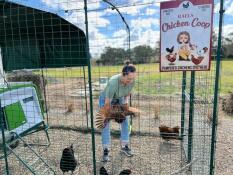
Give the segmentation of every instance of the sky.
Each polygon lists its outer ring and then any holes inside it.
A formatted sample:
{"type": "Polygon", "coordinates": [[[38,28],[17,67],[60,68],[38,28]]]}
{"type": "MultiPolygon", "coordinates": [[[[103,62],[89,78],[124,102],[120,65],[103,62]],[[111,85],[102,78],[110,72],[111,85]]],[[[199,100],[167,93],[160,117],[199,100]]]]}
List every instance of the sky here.
{"type": "MultiPolygon", "coordinates": [[[[109,5],[101,0],[87,0],[88,15],[89,33],[90,50],[92,57],[99,57],[104,50],[105,47],[120,47],[126,49],[128,48],[128,34],[125,25],[116,11],[111,9],[109,5]]],[[[117,6],[124,17],[130,29],[131,44],[131,48],[143,44],[150,45],[153,49],[156,45],[156,43],[159,39],[160,7],[160,2],[165,0],[108,0],[117,6]]],[[[8,0],[21,4],[43,10],[58,14],[59,15],[80,28],[85,31],[85,22],[84,5],[83,0],[8,0]]],[[[224,0],[225,5],[224,6],[225,10],[223,29],[223,35],[228,36],[233,30],[233,0],[224,0]]],[[[214,0],[214,21],[213,26],[215,31],[218,32],[218,20],[219,16],[218,14],[220,5],[219,0],[214,0]]]]}

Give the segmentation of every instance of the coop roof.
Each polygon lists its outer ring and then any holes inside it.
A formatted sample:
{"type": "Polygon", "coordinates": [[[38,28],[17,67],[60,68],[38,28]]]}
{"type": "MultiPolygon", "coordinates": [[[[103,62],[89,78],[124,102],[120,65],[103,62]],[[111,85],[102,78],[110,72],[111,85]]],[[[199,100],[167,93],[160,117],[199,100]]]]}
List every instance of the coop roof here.
{"type": "Polygon", "coordinates": [[[70,23],[61,17],[55,14],[7,1],[0,0],[0,44],[2,52],[3,67],[5,71],[21,69],[52,68],[78,66],[87,66],[86,39],[84,32],[76,26],[70,23]]]}

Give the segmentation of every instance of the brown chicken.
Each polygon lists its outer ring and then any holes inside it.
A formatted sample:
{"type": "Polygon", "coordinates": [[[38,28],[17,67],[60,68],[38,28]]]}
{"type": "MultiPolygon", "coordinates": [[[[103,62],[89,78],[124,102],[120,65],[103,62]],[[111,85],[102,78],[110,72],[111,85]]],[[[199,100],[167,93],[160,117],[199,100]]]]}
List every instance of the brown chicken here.
{"type": "Polygon", "coordinates": [[[160,136],[165,140],[168,140],[175,139],[179,140],[179,131],[180,127],[178,126],[176,126],[172,128],[164,125],[160,125],[159,128],[160,132],[160,136]]]}
{"type": "Polygon", "coordinates": [[[67,109],[65,113],[68,114],[73,112],[74,110],[74,104],[73,103],[69,103],[67,106],[67,109]]]}
{"type": "Polygon", "coordinates": [[[114,105],[110,107],[110,108],[106,106],[102,107],[99,111],[96,116],[96,124],[97,128],[101,129],[105,127],[105,125],[108,121],[113,119],[114,120],[119,123],[123,122],[124,121],[126,116],[131,115],[135,116],[135,114],[139,113],[139,110],[135,108],[131,107],[130,107],[127,105],[114,105]]]}

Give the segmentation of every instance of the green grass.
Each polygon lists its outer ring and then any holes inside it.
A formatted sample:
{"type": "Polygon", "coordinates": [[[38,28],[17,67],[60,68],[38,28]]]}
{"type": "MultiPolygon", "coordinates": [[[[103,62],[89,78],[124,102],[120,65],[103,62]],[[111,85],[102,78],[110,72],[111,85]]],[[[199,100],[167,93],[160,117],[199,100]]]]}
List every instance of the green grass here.
{"type": "MultiPolygon", "coordinates": [[[[138,74],[137,79],[137,83],[135,89],[137,91],[146,94],[169,94],[173,93],[173,94],[181,92],[180,86],[182,82],[182,72],[165,72],[159,73],[159,63],[152,63],[150,64],[144,64],[136,65],[137,70],[138,74]]],[[[197,77],[196,81],[197,85],[195,88],[198,95],[204,92],[204,89],[206,94],[206,87],[209,93],[213,94],[213,89],[215,73],[215,63],[213,60],[212,64],[211,71],[196,72],[196,77],[197,77]]],[[[233,61],[223,61],[221,67],[221,95],[223,95],[233,91],[233,61]]],[[[45,76],[63,78],[68,78],[83,77],[83,69],[79,67],[77,68],[55,69],[48,69],[44,72],[45,76]]],[[[98,80],[99,77],[104,76],[110,77],[115,74],[121,72],[122,66],[103,66],[99,67],[97,66],[92,66],[92,72],[91,70],[93,82],[98,80]]],[[[190,77],[190,71],[187,74],[187,88],[189,87],[190,77]]],[[[85,71],[87,77],[87,68],[86,66],[85,71]]]]}
{"type": "Polygon", "coordinates": [[[232,93],[233,91],[233,60],[231,61],[223,61],[221,69],[221,93],[223,94],[232,93]]]}

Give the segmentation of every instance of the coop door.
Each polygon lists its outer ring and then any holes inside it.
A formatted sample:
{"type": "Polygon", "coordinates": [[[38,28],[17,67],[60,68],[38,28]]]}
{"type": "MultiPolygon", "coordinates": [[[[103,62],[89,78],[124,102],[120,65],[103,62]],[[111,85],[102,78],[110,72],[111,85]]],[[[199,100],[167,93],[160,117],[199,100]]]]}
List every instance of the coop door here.
{"type": "Polygon", "coordinates": [[[15,102],[17,103],[13,103],[4,107],[4,109],[6,120],[7,129],[10,131],[26,123],[27,122],[26,117],[23,110],[22,106],[20,102],[15,102]]]}

